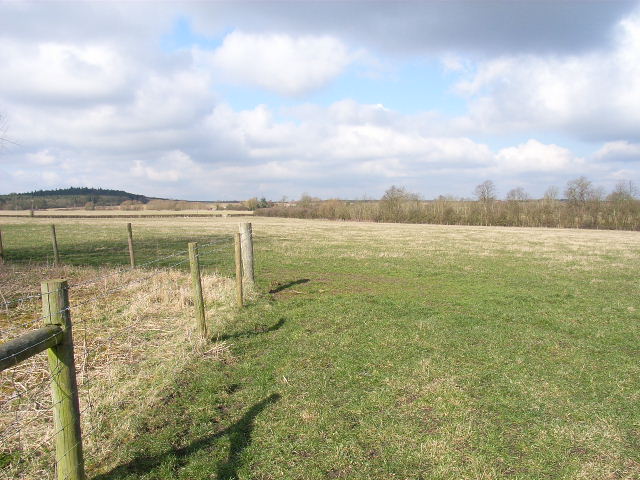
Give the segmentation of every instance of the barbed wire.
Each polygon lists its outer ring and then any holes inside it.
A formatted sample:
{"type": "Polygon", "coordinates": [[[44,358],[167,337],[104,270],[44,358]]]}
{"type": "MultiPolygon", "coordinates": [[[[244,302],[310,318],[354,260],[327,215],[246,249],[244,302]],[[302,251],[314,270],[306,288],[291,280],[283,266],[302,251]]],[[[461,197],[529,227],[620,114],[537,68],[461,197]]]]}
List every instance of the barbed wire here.
{"type": "MultiPolygon", "coordinates": [[[[107,274],[81,282],[71,284],[67,286],[67,290],[89,286],[117,275],[133,270],[130,266],[122,266],[116,270],[107,274]]],[[[135,266],[137,268],[143,268],[178,256],[187,254],[189,250],[181,250],[171,254],[151,260],[135,266]]],[[[12,304],[23,303],[29,300],[40,298],[55,292],[43,292],[0,303],[0,306],[7,307],[12,304]]],[[[217,240],[202,245],[199,249],[198,257],[200,257],[200,250],[207,250],[207,252],[212,252],[219,249],[207,249],[206,247],[217,245],[225,243],[225,240],[217,240]]],[[[38,317],[23,325],[24,328],[31,326],[48,317],[49,315],[38,317]]],[[[184,263],[189,260],[185,260],[162,268],[173,268],[184,263]]],[[[67,309],[56,312],[53,312],[52,315],[62,313],[67,309]]]]}
{"type": "Polygon", "coordinates": [[[231,243],[233,239],[233,237],[228,237],[230,238],[226,239],[215,240],[211,242],[203,244],[199,244],[198,247],[201,248],[207,247],[212,245],[226,243],[231,243]]]}
{"type": "Polygon", "coordinates": [[[77,288],[92,285],[107,278],[132,270],[134,268],[141,268],[158,263],[164,260],[188,253],[188,250],[182,250],[172,254],[149,261],[139,265],[135,265],[135,267],[127,266],[123,266],[119,267],[116,271],[106,274],[96,278],[90,279],[84,282],[81,282],[69,285],[68,289],[69,288],[77,288]]]}
{"type": "Polygon", "coordinates": [[[12,305],[22,303],[26,303],[26,301],[31,300],[42,297],[42,296],[41,292],[37,294],[33,294],[22,297],[15,299],[7,300],[0,302],[0,306],[6,308],[12,305]]]}
{"type": "MultiPolygon", "coordinates": [[[[84,299],[82,301],[74,303],[56,313],[62,313],[78,307],[92,302],[96,300],[125,289],[135,284],[141,283],[164,273],[164,270],[160,270],[152,274],[139,279],[137,279],[101,293],[93,297],[84,299]]],[[[187,258],[164,268],[169,269],[174,268],[189,261],[187,258]]]]}
{"type": "MultiPolygon", "coordinates": [[[[33,431],[27,437],[23,437],[23,432],[27,431],[28,426],[44,422],[47,416],[50,423],[53,414],[53,409],[63,401],[62,399],[52,403],[50,395],[43,396],[44,401],[38,401],[37,397],[44,394],[45,386],[49,386],[51,377],[60,373],[63,366],[61,362],[52,373],[47,369],[46,374],[37,384],[25,387],[10,399],[3,404],[0,410],[4,415],[13,411],[14,419],[13,423],[8,425],[0,434],[0,439],[7,450],[18,449],[20,464],[25,464],[41,455],[44,448],[56,434],[45,435],[38,439],[33,439],[33,431]],[[25,410],[21,408],[27,401],[31,403],[35,402],[38,408],[25,410]],[[25,451],[22,446],[24,441],[29,442],[29,451],[25,451]],[[28,420],[24,419],[25,414],[29,415],[28,420]],[[13,436],[14,440],[10,440],[13,436]]],[[[15,387],[16,381],[16,369],[11,368],[11,382],[15,387]]]]}
{"type": "MultiPolygon", "coordinates": [[[[180,256],[187,257],[188,250],[181,250],[137,265],[135,270],[128,266],[123,266],[107,273],[81,282],[69,284],[67,289],[72,298],[67,307],[26,321],[20,320],[20,328],[26,329],[53,316],[73,311],[139,284],[143,284],[163,275],[172,269],[189,262],[189,258],[183,258],[166,266],[157,264],[180,256]],[[75,292],[123,273],[141,274],[137,269],[155,265],[157,267],[141,276],[101,291],[96,294],[75,299],[75,292]]],[[[41,403],[34,399],[37,395],[42,395],[51,379],[48,369],[43,368],[48,373],[35,383],[24,384],[22,379],[16,380],[17,369],[15,365],[10,367],[14,394],[0,404],[0,411],[10,411],[16,418],[0,432],[0,440],[4,443],[5,439],[13,435],[19,438],[13,445],[22,445],[21,432],[39,422],[43,422],[45,416],[51,416],[52,408],[61,402],[46,402],[41,403]],[[36,409],[25,409],[20,406],[36,401],[36,409]],[[30,417],[25,420],[27,413],[30,417]]],[[[73,325],[75,332],[82,331],[82,350],[76,348],[77,366],[81,372],[78,379],[79,394],[83,398],[82,403],[81,416],[86,417],[83,421],[83,436],[93,435],[105,420],[100,418],[92,420],[94,405],[92,381],[92,373],[99,365],[90,365],[100,358],[101,346],[97,352],[90,352],[97,346],[88,342],[89,318],[84,315],[74,315],[73,325]]],[[[28,462],[41,470],[46,455],[51,454],[51,449],[42,447],[49,444],[68,424],[55,429],[51,434],[49,429],[44,438],[29,444],[29,454],[20,447],[20,464],[28,462]]],[[[216,252],[223,251],[233,244],[230,238],[223,238],[198,245],[197,257],[199,261],[216,252]]],[[[56,292],[45,292],[0,302],[0,308],[35,300],[56,292]]],[[[119,336],[130,327],[124,326],[100,338],[98,345],[109,343],[113,337],[119,336]]],[[[72,446],[51,463],[56,474],[60,464],[77,445],[72,446]]],[[[153,288],[147,287],[144,292],[150,294],[166,289],[166,285],[160,284],[153,288]]],[[[0,360],[7,360],[16,357],[35,345],[31,346],[0,360]]],[[[36,346],[48,341],[60,333],[56,332],[39,341],[36,346]]],[[[127,358],[116,356],[116,360],[130,361],[127,358]]],[[[33,432],[29,433],[28,443],[32,441],[33,432]]],[[[20,372],[20,375],[26,376],[31,372],[20,372]]],[[[20,468],[17,463],[13,468],[20,468]]],[[[0,331],[6,334],[8,330],[0,331]]]]}
{"type": "MultiPolygon", "coordinates": [[[[93,297],[87,298],[82,301],[74,303],[70,303],[69,306],[54,312],[50,312],[49,314],[38,317],[22,324],[22,329],[26,329],[35,325],[53,316],[64,313],[78,307],[89,303],[96,300],[125,289],[132,285],[143,282],[162,274],[165,273],[165,270],[160,270],[150,275],[146,275],[145,277],[137,279],[101,293],[93,297]]],[[[163,268],[168,269],[174,268],[189,261],[187,258],[163,268]]],[[[46,292],[50,294],[55,292],[46,292]]]]}

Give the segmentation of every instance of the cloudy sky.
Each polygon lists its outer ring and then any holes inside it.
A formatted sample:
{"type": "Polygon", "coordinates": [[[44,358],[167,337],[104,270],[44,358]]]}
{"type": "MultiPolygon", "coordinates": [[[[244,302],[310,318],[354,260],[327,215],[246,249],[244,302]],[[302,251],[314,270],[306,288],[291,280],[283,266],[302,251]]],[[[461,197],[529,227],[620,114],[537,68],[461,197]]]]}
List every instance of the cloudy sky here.
{"type": "Polygon", "coordinates": [[[619,1],[493,1],[387,2],[153,2],[44,2],[0,1],[0,137],[7,139],[0,148],[0,193],[72,186],[101,186],[154,196],[193,199],[297,198],[304,192],[324,198],[377,198],[394,183],[431,199],[441,194],[470,197],[476,184],[492,178],[501,196],[516,186],[538,197],[552,184],[563,189],[567,180],[583,175],[608,190],[621,179],[640,183],[640,3],[619,1]]]}

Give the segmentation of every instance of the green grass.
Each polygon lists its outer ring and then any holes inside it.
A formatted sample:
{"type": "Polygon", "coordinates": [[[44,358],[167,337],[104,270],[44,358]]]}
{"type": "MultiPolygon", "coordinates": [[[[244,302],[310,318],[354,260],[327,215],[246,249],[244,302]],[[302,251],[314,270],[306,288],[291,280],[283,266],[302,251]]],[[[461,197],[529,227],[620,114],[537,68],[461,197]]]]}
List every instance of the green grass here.
{"type": "MultiPolygon", "coordinates": [[[[127,239],[126,220],[95,220],[85,219],[77,221],[56,221],[56,235],[61,262],[68,265],[109,266],[129,266],[129,256],[127,239]]],[[[204,250],[217,252],[211,255],[203,255],[202,263],[215,269],[229,273],[233,271],[233,240],[229,232],[213,232],[205,234],[198,228],[192,228],[197,222],[185,222],[172,228],[168,236],[164,222],[156,220],[146,221],[133,222],[134,249],[137,264],[143,264],[182,251],[186,252],[188,242],[198,242],[202,244],[216,243],[204,250]]],[[[3,234],[3,242],[6,262],[13,263],[44,262],[53,263],[53,252],[49,220],[22,220],[0,224],[3,234]]],[[[153,267],[171,266],[180,261],[182,257],[173,257],[153,263],[153,267]]]]}
{"type": "MultiPolygon", "coordinates": [[[[231,346],[232,358],[222,363],[204,359],[192,362],[158,407],[137,420],[130,442],[114,453],[112,464],[94,468],[94,479],[316,479],[331,478],[374,479],[567,479],[640,478],[640,238],[637,233],[355,224],[254,219],[257,276],[262,294],[218,334],[231,346]]],[[[137,227],[142,258],[151,258],[192,239],[201,240],[233,232],[237,221],[155,221],[137,227]]],[[[69,238],[84,237],[71,261],[93,263],[92,245],[101,245],[104,257],[126,265],[126,237],[120,223],[98,221],[66,223],[69,238]],[[117,259],[113,236],[122,229],[122,240],[117,259]]],[[[26,221],[3,225],[10,260],[24,262],[30,256],[44,258],[48,244],[38,244],[30,228],[47,235],[46,225],[26,221]]]]}

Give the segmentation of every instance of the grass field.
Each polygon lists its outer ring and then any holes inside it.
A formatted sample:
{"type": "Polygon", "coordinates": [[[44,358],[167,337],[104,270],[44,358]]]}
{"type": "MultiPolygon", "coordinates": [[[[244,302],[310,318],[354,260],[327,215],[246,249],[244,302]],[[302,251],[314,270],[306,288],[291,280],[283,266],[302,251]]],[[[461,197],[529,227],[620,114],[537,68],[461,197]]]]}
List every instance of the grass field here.
{"type": "MultiPolygon", "coordinates": [[[[67,216],[74,217],[110,217],[169,216],[228,216],[243,216],[252,215],[254,212],[246,211],[222,210],[182,210],[178,211],[174,210],[130,210],[108,209],[89,210],[83,209],[47,209],[34,211],[34,216],[39,217],[63,217],[67,216]]],[[[0,217],[27,217],[31,216],[31,210],[0,210],[0,217]]]]}
{"type": "MultiPolygon", "coordinates": [[[[94,479],[333,479],[638,479],[640,470],[640,234],[627,232],[371,224],[253,218],[259,297],[213,332],[230,349],[223,361],[200,357],[188,362],[172,384],[162,386],[160,403],[127,421],[128,441],[89,471],[94,479]]],[[[127,264],[126,239],[123,220],[57,220],[62,260],[76,265],[127,264]]],[[[141,261],[185,247],[185,242],[227,238],[240,220],[228,219],[144,219],[133,223],[141,261]]],[[[28,262],[50,259],[47,221],[35,219],[1,219],[8,264],[1,270],[6,278],[17,275],[28,262]]],[[[210,259],[207,267],[231,275],[231,256],[210,259]]],[[[24,280],[17,289],[26,294],[30,288],[24,280]]],[[[9,283],[1,284],[5,297],[9,283]]]]}

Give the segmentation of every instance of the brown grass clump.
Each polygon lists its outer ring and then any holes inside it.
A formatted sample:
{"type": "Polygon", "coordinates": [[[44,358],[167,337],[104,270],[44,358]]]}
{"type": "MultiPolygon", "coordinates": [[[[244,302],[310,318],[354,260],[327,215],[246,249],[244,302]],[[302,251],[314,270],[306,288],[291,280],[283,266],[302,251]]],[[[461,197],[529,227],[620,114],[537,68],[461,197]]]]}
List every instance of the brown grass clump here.
{"type": "MultiPolygon", "coordinates": [[[[130,440],[135,420],[143,411],[153,408],[161,399],[163,391],[173,383],[187,364],[195,358],[228,359],[230,352],[225,342],[211,344],[199,338],[195,326],[190,278],[187,273],[168,269],[126,271],[69,267],[57,269],[34,266],[0,270],[0,291],[6,291],[7,285],[14,285],[21,296],[35,294],[26,284],[37,285],[42,278],[68,278],[69,289],[86,466],[89,471],[104,463],[119,443],[130,440]],[[104,277],[97,282],[89,279],[104,277]]],[[[39,354],[0,374],[0,479],[34,479],[53,478],[55,469],[52,442],[53,429],[48,366],[46,354],[39,354]]],[[[202,279],[209,330],[216,332],[233,312],[234,285],[232,280],[215,274],[204,274],[202,279]]],[[[42,325],[39,298],[4,306],[0,311],[0,343],[42,325]]]]}

